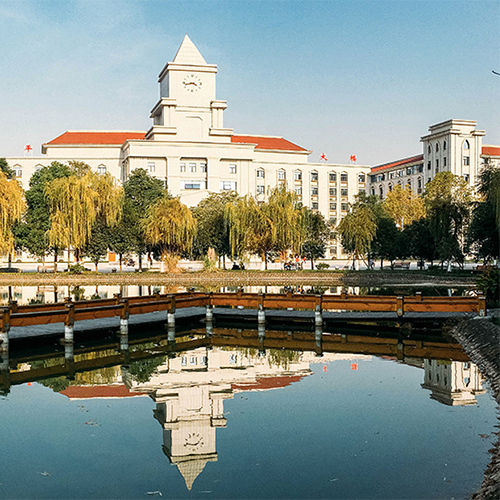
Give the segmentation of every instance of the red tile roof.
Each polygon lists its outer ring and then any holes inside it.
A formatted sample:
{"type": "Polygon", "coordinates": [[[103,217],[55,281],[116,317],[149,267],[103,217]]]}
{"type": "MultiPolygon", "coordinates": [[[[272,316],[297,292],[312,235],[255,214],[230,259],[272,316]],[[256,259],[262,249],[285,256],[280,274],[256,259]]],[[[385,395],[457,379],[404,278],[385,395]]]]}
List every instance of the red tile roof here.
{"type": "Polygon", "coordinates": [[[112,385],[108,386],[70,386],[60,393],[71,399],[81,399],[104,398],[119,398],[141,396],[146,393],[142,393],[130,392],[125,385],[112,385]]]}
{"type": "Polygon", "coordinates": [[[376,166],[371,169],[371,172],[373,172],[399,166],[404,166],[408,164],[416,162],[423,161],[423,154],[421,154],[411,157],[410,157],[392,162],[376,166]]]}
{"type": "Polygon", "coordinates": [[[295,376],[286,376],[268,377],[258,378],[254,383],[242,384],[231,384],[231,388],[236,391],[252,391],[257,390],[259,391],[285,387],[295,382],[299,382],[305,375],[299,375],[295,376]]]}
{"type": "Polygon", "coordinates": [[[142,132],[73,132],[69,131],[64,133],[46,144],[52,145],[59,144],[99,144],[120,145],[129,139],[144,139],[146,133],[142,132]]]}
{"type": "Polygon", "coordinates": [[[483,146],[482,149],[482,155],[489,156],[500,156],[500,146],[483,146]]]}
{"type": "Polygon", "coordinates": [[[252,136],[234,135],[230,138],[232,143],[255,144],[255,149],[272,150],[299,151],[307,152],[307,150],[281,137],[252,136]]]}

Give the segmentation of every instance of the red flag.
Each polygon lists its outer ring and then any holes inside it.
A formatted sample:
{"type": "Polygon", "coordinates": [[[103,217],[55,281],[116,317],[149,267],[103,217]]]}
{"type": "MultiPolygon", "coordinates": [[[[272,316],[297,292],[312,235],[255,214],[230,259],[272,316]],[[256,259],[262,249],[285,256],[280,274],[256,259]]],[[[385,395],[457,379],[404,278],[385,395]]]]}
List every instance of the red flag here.
{"type": "Polygon", "coordinates": [[[350,161],[352,162],[356,162],[357,160],[356,155],[351,155],[350,157],[350,161]]]}
{"type": "Polygon", "coordinates": [[[327,162],[328,160],[325,153],[322,153],[320,157],[320,162],[321,160],[327,162]]]}

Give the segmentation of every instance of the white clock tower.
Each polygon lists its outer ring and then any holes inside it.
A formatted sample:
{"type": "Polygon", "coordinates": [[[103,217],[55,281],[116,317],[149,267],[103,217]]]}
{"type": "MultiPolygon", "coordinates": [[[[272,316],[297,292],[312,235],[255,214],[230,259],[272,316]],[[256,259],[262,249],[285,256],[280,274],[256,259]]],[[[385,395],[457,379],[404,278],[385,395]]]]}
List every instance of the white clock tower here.
{"type": "Polygon", "coordinates": [[[160,99],[151,111],[153,125],[146,135],[146,139],[155,141],[182,142],[221,142],[228,143],[233,133],[232,129],[223,128],[223,112],[227,105],[226,101],[216,100],[216,80],[217,66],[206,62],[190,38],[186,35],[175,56],[173,61],[168,63],[159,74],[160,92],[160,99]]]}

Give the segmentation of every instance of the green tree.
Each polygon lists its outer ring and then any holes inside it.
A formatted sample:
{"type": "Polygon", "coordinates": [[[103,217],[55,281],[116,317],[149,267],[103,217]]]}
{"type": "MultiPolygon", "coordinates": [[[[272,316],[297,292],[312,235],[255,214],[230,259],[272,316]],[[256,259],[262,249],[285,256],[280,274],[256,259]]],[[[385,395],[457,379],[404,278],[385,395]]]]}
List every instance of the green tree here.
{"type": "Polygon", "coordinates": [[[435,244],[433,236],[429,226],[429,221],[426,219],[421,219],[412,222],[410,225],[405,228],[403,234],[405,234],[409,255],[417,259],[422,262],[429,261],[432,263],[435,253],[435,244]]]}
{"type": "Polygon", "coordinates": [[[464,256],[463,249],[465,236],[469,222],[472,200],[472,192],[464,179],[449,172],[440,172],[426,186],[424,197],[430,231],[434,239],[436,248],[436,256],[443,263],[448,261],[448,270],[451,270],[452,259],[463,264],[464,256]]]}
{"type": "Polygon", "coordinates": [[[307,259],[311,260],[311,269],[314,269],[314,260],[325,257],[326,246],[331,238],[331,231],[325,219],[321,213],[312,210],[307,207],[304,207],[303,212],[304,236],[304,241],[302,247],[302,253],[307,259]]]}
{"type": "Polygon", "coordinates": [[[194,249],[193,253],[197,256],[205,256],[209,248],[213,248],[218,256],[222,255],[225,269],[225,257],[231,254],[229,230],[225,214],[226,205],[235,201],[238,195],[232,191],[227,193],[212,193],[207,197],[200,201],[198,205],[193,209],[193,214],[197,222],[195,239],[193,245],[194,249]]]}
{"type": "Polygon", "coordinates": [[[168,192],[163,181],[149,175],[145,169],[135,169],[124,184],[124,204],[123,208],[124,216],[122,222],[112,232],[111,238],[115,249],[119,254],[134,252],[139,256],[139,268],[142,269],[142,256],[147,253],[151,252],[152,249],[146,240],[144,232],[144,222],[147,216],[149,207],[161,198],[172,198],[168,192]],[[125,244],[128,238],[130,245],[125,244]]]}
{"type": "Polygon", "coordinates": [[[29,188],[25,194],[27,205],[27,210],[22,222],[15,227],[16,245],[23,248],[31,254],[38,257],[44,257],[51,252],[54,256],[54,262],[57,266],[59,248],[50,246],[47,234],[50,228],[50,212],[45,190],[46,185],[56,178],[68,177],[73,174],[71,170],[68,166],[55,161],[50,165],[45,167],[34,173],[30,179],[29,188]]]}
{"type": "Polygon", "coordinates": [[[353,207],[352,211],[343,218],[338,227],[337,230],[341,238],[342,244],[344,248],[353,258],[353,266],[357,269],[359,265],[358,259],[363,258],[369,252],[371,245],[376,233],[376,227],[375,217],[372,210],[368,206],[359,204],[353,207]]]}
{"type": "Polygon", "coordinates": [[[0,170],[6,175],[7,179],[12,179],[15,177],[15,173],[13,169],[11,169],[6,159],[4,158],[0,158],[0,170]]]}
{"type": "Polygon", "coordinates": [[[97,273],[99,261],[107,255],[108,248],[110,247],[110,239],[109,230],[103,221],[98,218],[93,224],[90,236],[87,242],[81,247],[82,255],[88,257],[94,264],[97,273]]]}

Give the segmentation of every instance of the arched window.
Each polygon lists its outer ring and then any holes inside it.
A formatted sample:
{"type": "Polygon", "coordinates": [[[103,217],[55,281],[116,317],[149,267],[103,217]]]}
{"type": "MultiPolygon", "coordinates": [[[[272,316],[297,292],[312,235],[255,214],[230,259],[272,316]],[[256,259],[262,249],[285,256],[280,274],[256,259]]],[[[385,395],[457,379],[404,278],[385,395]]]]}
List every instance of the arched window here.
{"type": "Polygon", "coordinates": [[[445,152],[447,148],[447,144],[445,140],[443,143],[443,150],[445,150],[445,152]]]}
{"type": "Polygon", "coordinates": [[[97,167],[98,173],[99,174],[101,175],[106,173],[107,169],[107,167],[103,164],[102,164],[97,167]]]}
{"type": "Polygon", "coordinates": [[[469,140],[465,140],[463,143],[463,148],[464,150],[468,150],[470,149],[470,145],[468,141],[469,140]]]}
{"type": "Polygon", "coordinates": [[[393,188],[392,182],[391,184],[390,182],[388,186],[389,192],[392,192],[393,188]]]}
{"type": "Polygon", "coordinates": [[[279,169],[277,173],[278,181],[284,181],[286,178],[286,171],[283,169],[279,169]]]}
{"type": "Polygon", "coordinates": [[[384,191],[383,190],[383,185],[380,185],[379,188],[379,194],[380,198],[383,198],[384,191]]]}
{"type": "Polygon", "coordinates": [[[428,148],[428,152],[430,155],[431,151],[431,146],[429,143],[428,148]]]}
{"type": "Polygon", "coordinates": [[[262,169],[258,169],[256,172],[257,179],[258,178],[265,178],[265,171],[262,169]]]}
{"type": "Polygon", "coordinates": [[[435,149],[437,153],[439,150],[439,144],[437,141],[436,146],[436,148],[435,149]]]}
{"type": "Polygon", "coordinates": [[[302,172],[300,170],[296,170],[295,172],[294,170],[294,180],[297,181],[301,181],[302,179],[302,172]]]}

